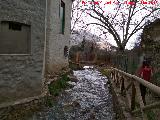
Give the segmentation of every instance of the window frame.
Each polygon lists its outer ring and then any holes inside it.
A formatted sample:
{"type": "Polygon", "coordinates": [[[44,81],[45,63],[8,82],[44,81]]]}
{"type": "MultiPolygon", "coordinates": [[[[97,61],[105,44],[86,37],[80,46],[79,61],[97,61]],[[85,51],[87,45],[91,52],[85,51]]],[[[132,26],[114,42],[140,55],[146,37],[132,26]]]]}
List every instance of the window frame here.
{"type": "Polygon", "coordinates": [[[68,46],[64,46],[63,53],[64,51],[63,56],[66,58],[68,58],[69,54],[69,50],[68,46]]]}
{"type": "Polygon", "coordinates": [[[63,2],[63,0],[60,0],[60,6],[59,6],[59,18],[60,18],[60,34],[63,34],[64,35],[65,34],[65,2],[63,2]],[[63,14],[60,13],[62,12],[63,14]],[[60,11],[63,10],[63,11],[60,11]],[[61,15],[63,15],[61,16],[61,15]],[[62,18],[61,17],[62,17],[62,18]]]}
{"type": "Polygon", "coordinates": [[[13,31],[22,31],[22,27],[24,26],[28,26],[29,27],[29,31],[30,32],[26,33],[30,35],[28,37],[30,38],[26,41],[28,42],[28,47],[27,45],[28,52],[24,53],[0,53],[0,56],[31,56],[32,51],[31,53],[32,50],[31,47],[32,49],[31,42],[31,29],[32,29],[30,24],[26,24],[18,22],[12,21],[0,21],[0,33],[3,32],[2,29],[2,25],[3,23],[7,23],[8,25],[8,31],[12,30],[13,31]],[[11,23],[16,24],[21,26],[20,30],[16,30],[9,27],[11,26],[8,24],[13,24],[11,23]]]}

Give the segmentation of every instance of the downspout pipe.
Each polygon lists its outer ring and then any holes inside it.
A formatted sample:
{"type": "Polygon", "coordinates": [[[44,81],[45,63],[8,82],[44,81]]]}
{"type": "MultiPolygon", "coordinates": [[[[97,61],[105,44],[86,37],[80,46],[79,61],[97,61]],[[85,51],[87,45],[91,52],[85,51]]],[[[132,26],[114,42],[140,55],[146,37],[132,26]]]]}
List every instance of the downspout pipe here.
{"type": "Polygon", "coordinates": [[[46,61],[47,57],[46,55],[47,55],[46,51],[47,53],[47,20],[48,14],[47,16],[48,4],[48,0],[46,0],[45,13],[45,33],[44,46],[44,50],[43,63],[42,76],[42,94],[47,94],[43,92],[47,91],[46,90],[45,86],[46,88],[45,84],[46,78],[45,80],[46,75],[45,77],[46,73],[46,63],[47,59],[46,61]]]}

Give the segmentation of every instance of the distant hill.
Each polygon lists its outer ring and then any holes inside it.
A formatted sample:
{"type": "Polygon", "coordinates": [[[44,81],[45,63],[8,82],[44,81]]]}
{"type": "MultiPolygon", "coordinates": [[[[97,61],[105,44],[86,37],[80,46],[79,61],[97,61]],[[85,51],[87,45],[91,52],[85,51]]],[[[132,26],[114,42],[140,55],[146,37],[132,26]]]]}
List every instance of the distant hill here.
{"type": "Polygon", "coordinates": [[[108,48],[109,49],[112,45],[109,43],[105,41],[106,40],[96,35],[89,32],[87,32],[82,30],[80,31],[73,31],[73,33],[71,35],[70,44],[71,46],[76,45],[77,45],[83,41],[83,39],[87,40],[88,41],[93,41],[97,43],[100,47],[102,49],[108,48]]]}

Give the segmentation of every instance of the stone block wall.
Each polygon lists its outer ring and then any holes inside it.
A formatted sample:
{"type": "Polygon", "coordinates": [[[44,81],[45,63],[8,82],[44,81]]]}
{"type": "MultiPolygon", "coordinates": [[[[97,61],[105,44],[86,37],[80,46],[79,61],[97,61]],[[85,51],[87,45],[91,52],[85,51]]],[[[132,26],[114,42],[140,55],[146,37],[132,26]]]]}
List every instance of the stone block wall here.
{"type": "Polygon", "coordinates": [[[26,54],[0,54],[0,104],[3,103],[10,102],[26,98],[40,95],[42,92],[42,86],[45,81],[42,75],[43,69],[43,61],[47,66],[46,71],[59,73],[61,69],[68,66],[68,58],[64,54],[64,48],[65,46],[69,47],[70,31],[70,20],[72,0],[62,0],[65,4],[65,27],[64,34],[60,34],[60,18],[59,14],[60,10],[60,4],[61,0],[47,0],[47,5],[45,0],[0,0],[0,32],[2,31],[1,28],[2,28],[1,23],[5,21],[11,21],[22,24],[30,26],[30,53],[26,54]],[[44,48],[46,47],[46,55],[44,53],[44,48]],[[47,18],[46,26],[45,28],[45,21],[47,18]],[[45,13],[47,13],[47,17],[45,17],[45,13]],[[44,37],[46,32],[46,38],[44,37]],[[46,56],[44,61],[44,55],[46,56]],[[46,5],[47,7],[47,12],[46,11],[46,5]],[[45,39],[46,41],[46,46],[45,45],[45,39]]]}
{"type": "Polygon", "coordinates": [[[62,68],[68,66],[68,58],[64,56],[64,47],[67,46],[69,47],[70,32],[70,28],[71,20],[70,22],[71,16],[71,9],[72,1],[70,0],[62,0],[65,4],[65,27],[64,34],[61,34],[60,31],[60,22],[59,9],[61,0],[50,0],[52,1],[48,1],[48,9],[47,28],[47,41],[49,49],[48,54],[48,70],[50,73],[57,72],[62,68]]]}
{"type": "Polygon", "coordinates": [[[37,96],[35,97],[31,97],[26,99],[22,99],[22,100],[7,104],[5,104],[2,106],[0,106],[0,120],[25,120],[23,119],[28,120],[31,114],[32,116],[33,114],[33,113],[38,111],[42,109],[43,107],[48,105],[48,99],[53,99],[53,98],[46,96],[37,96]]]}
{"type": "Polygon", "coordinates": [[[45,35],[44,37],[45,25],[45,0],[0,0],[0,23],[3,21],[12,21],[21,23],[32,26],[31,27],[31,53],[26,55],[20,54],[10,54],[6,55],[0,54],[0,104],[5,102],[9,102],[28,97],[40,95],[41,94],[42,80],[43,57],[44,53],[44,43],[45,35]]]}

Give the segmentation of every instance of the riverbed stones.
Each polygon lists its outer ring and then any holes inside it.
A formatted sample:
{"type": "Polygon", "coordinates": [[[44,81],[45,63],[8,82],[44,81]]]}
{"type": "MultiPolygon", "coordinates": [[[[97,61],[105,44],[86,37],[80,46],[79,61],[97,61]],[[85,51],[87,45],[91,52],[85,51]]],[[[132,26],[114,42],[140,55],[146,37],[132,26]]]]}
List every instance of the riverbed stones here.
{"type": "Polygon", "coordinates": [[[83,70],[74,71],[74,75],[76,76],[78,80],[74,86],[68,90],[65,90],[65,92],[59,96],[55,103],[53,107],[49,108],[47,109],[49,110],[43,110],[40,112],[41,114],[38,113],[33,116],[34,120],[40,120],[44,119],[55,120],[95,120],[93,119],[102,120],[115,120],[115,115],[113,111],[112,95],[111,94],[108,87],[107,82],[108,81],[106,77],[102,76],[101,73],[94,69],[87,69],[83,70]]]}

